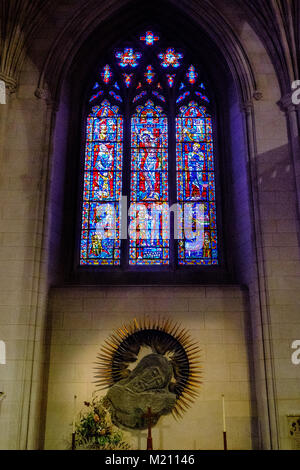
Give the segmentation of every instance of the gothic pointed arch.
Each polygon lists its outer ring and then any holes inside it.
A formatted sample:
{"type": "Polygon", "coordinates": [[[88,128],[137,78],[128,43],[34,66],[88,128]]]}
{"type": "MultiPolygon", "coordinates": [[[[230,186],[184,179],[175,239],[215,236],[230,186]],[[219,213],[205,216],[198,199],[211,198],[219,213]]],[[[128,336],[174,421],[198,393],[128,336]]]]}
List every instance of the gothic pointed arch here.
{"type": "Polygon", "coordinates": [[[87,97],[88,113],[85,138],[85,153],[80,252],[80,266],[109,267],[121,267],[124,271],[130,267],[167,267],[173,271],[182,267],[219,266],[213,135],[211,104],[201,65],[191,61],[191,54],[183,47],[171,47],[160,32],[148,28],[120,47],[112,48],[104,62],[98,66],[87,97]],[[129,226],[121,243],[120,225],[128,217],[129,226]],[[123,195],[129,199],[129,209],[120,203],[123,195]],[[171,228],[171,204],[176,220],[171,228]],[[123,137],[128,140],[123,146],[123,137]]]}

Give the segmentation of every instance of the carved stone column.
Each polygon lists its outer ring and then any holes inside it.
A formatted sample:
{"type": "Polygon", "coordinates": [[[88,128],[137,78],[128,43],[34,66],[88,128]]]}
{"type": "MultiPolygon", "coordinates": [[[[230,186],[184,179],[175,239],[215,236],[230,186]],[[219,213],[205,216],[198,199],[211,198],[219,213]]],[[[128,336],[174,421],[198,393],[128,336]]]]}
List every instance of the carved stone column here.
{"type": "MultiPolygon", "coordinates": [[[[270,449],[277,450],[279,446],[279,431],[273,354],[272,349],[272,339],[270,329],[270,312],[268,302],[268,289],[266,283],[266,272],[262,230],[261,224],[259,184],[258,177],[255,120],[253,101],[250,100],[241,104],[241,109],[244,114],[245,133],[247,141],[248,153],[249,196],[253,226],[253,241],[254,265],[252,282],[249,287],[251,311],[251,315],[255,373],[255,384],[257,400],[260,436],[260,444],[263,449],[270,449]]],[[[262,99],[262,93],[254,92],[253,98],[257,101],[262,99]]]]}
{"type": "Polygon", "coordinates": [[[294,170],[296,186],[298,211],[298,216],[300,216],[300,139],[300,103],[298,106],[292,102],[292,92],[282,97],[278,104],[283,112],[286,114],[288,130],[294,170]]]}
{"type": "Polygon", "coordinates": [[[5,81],[8,92],[12,93],[16,91],[20,73],[23,62],[26,55],[26,51],[36,31],[45,19],[45,8],[50,4],[49,0],[1,0],[0,15],[0,80],[5,81]]]}
{"type": "Polygon", "coordinates": [[[2,80],[5,84],[8,97],[11,94],[16,92],[17,88],[17,82],[15,78],[8,76],[5,74],[1,72],[0,73],[0,80],[2,80]]]}

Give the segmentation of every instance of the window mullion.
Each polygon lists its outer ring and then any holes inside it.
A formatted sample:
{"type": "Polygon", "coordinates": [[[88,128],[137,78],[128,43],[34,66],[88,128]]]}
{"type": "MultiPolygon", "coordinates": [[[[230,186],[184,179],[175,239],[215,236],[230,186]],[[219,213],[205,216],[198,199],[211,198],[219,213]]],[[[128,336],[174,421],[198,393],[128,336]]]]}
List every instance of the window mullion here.
{"type": "Polygon", "coordinates": [[[128,210],[130,206],[130,185],[131,163],[131,109],[129,99],[127,99],[124,114],[124,133],[123,162],[123,196],[127,196],[127,208],[126,206],[121,209],[123,209],[122,218],[126,216],[127,222],[127,226],[126,239],[122,239],[121,250],[121,265],[123,269],[127,268],[128,264],[129,248],[128,231],[129,223],[128,210]]]}
{"type": "MultiPolygon", "coordinates": [[[[169,120],[168,118],[169,126],[169,173],[168,177],[169,185],[169,206],[172,207],[177,201],[176,174],[176,131],[175,112],[175,108],[174,103],[171,95],[169,102],[169,120]]],[[[175,214],[171,213],[170,216],[170,267],[174,269],[176,268],[177,260],[176,251],[176,243],[174,237],[174,232],[175,214]]]]}

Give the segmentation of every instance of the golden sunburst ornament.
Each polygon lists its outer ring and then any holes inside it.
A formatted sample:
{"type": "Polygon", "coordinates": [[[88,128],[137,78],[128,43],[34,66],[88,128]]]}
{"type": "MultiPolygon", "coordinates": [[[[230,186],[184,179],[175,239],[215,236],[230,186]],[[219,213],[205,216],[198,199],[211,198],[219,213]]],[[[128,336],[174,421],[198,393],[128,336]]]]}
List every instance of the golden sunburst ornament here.
{"type": "Polygon", "coordinates": [[[100,352],[97,356],[96,381],[101,390],[109,388],[121,380],[127,378],[131,372],[129,368],[130,364],[137,362],[139,353],[142,347],[151,348],[152,352],[166,357],[171,363],[173,370],[173,378],[168,389],[176,395],[176,401],[171,413],[175,418],[180,417],[190,406],[198,396],[198,390],[201,384],[201,367],[199,363],[200,351],[198,344],[193,341],[188,331],[179,324],[167,318],[152,319],[145,317],[141,319],[135,319],[131,322],[115,330],[106,341],[100,352]]]}

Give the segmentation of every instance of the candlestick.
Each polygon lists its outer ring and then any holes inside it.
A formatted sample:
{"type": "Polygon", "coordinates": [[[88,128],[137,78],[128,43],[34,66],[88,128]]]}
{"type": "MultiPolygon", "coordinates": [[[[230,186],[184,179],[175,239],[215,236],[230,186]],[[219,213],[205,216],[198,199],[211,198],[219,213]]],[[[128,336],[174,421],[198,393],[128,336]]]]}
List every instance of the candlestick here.
{"type": "Polygon", "coordinates": [[[225,406],[225,398],[224,394],[222,394],[222,398],[223,416],[223,440],[224,450],[227,451],[227,440],[226,427],[226,423],[225,406]]]}
{"type": "Polygon", "coordinates": [[[74,395],[74,404],[73,415],[72,432],[72,450],[75,450],[76,446],[76,433],[75,428],[76,430],[76,401],[77,397],[78,396],[74,395]]]}
{"type": "Polygon", "coordinates": [[[77,397],[78,396],[74,395],[74,401],[73,416],[73,421],[72,432],[75,433],[76,416],[76,403],[77,397]]]}
{"type": "Polygon", "coordinates": [[[226,432],[226,422],[225,407],[225,397],[223,393],[222,395],[222,399],[223,415],[223,432],[226,432]]]}

